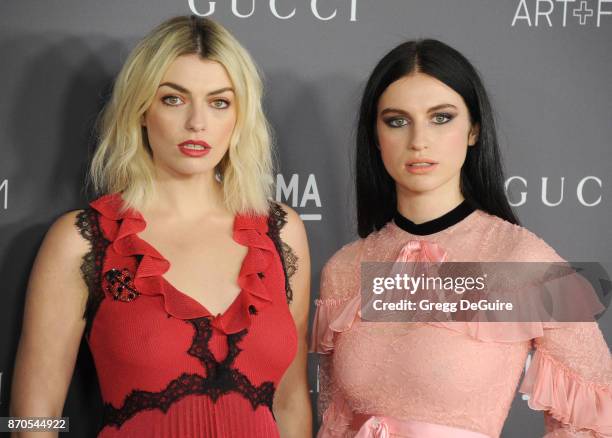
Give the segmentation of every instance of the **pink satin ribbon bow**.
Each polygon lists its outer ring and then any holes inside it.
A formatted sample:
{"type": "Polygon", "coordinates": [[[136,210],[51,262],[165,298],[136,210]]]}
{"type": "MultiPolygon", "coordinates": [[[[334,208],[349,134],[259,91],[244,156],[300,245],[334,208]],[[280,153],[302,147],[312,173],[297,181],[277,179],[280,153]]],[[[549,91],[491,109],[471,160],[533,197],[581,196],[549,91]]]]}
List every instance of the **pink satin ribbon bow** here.
{"type": "Polygon", "coordinates": [[[390,436],[389,427],[384,417],[380,418],[381,417],[372,416],[362,425],[357,434],[354,438],[389,438],[390,436]]]}
{"type": "Polygon", "coordinates": [[[487,435],[479,432],[439,424],[410,420],[403,420],[392,417],[380,415],[355,414],[353,420],[352,429],[358,431],[354,438],[390,438],[391,434],[408,438],[491,438],[487,435]]]}
{"type": "Polygon", "coordinates": [[[401,249],[395,262],[444,262],[447,256],[447,252],[436,243],[424,240],[409,240],[401,249]]]}
{"type": "Polygon", "coordinates": [[[427,274],[428,271],[432,264],[436,264],[444,262],[447,257],[447,252],[436,243],[424,240],[408,240],[400,250],[390,274],[392,277],[398,274],[403,275],[405,274],[416,277],[422,274],[427,274]],[[403,263],[409,263],[408,265],[403,263]]]}

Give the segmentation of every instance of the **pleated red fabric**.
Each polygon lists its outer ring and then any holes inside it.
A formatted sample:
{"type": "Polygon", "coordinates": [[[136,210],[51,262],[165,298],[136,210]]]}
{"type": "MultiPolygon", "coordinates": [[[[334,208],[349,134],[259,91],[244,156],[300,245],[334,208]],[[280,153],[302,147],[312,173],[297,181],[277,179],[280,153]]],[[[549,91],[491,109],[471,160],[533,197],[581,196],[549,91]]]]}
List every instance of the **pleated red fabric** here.
{"type": "Polygon", "coordinates": [[[280,256],[268,234],[268,216],[237,215],[234,220],[233,237],[236,242],[249,248],[238,277],[240,293],[224,314],[213,315],[196,300],[178,290],[162,276],[171,265],[159,252],[137,234],[146,228],[146,222],[139,212],[132,210],[121,212],[122,200],[120,194],[110,194],[97,199],[89,205],[97,214],[99,229],[108,242],[99,274],[104,296],[95,312],[88,337],[98,376],[104,405],[103,426],[98,437],[279,437],[272,411],[273,392],[295,356],[297,345],[296,328],[288,307],[285,291],[285,276],[280,256]]]}

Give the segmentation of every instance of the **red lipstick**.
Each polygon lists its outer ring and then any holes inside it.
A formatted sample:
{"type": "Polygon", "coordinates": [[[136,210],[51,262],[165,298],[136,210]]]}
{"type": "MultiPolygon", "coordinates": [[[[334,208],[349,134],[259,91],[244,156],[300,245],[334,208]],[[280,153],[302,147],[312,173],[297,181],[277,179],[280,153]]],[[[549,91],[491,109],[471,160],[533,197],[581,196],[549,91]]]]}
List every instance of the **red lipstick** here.
{"type": "Polygon", "coordinates": [[[181,153],[187,156],[192,157],[199,157],[207,155],[212,148],[209,144],[204,141],[190,139],[183,142],[177,145],[181,153]]]}

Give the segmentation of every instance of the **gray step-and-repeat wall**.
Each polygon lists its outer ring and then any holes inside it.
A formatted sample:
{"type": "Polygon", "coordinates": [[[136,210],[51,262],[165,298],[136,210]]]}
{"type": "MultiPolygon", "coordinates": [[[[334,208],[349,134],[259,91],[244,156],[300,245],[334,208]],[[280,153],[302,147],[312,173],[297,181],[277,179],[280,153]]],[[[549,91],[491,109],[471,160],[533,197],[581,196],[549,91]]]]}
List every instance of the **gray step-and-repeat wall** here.
{"type": "MultiPolygon", "coordinates": [[[[277,199],[295,207],[305,220],[312,252],[312,299],[317,298],[320,269],[335,250],[356,237],[351,178],[351,156],[359,96],[369,72],[384,53],[406,38],[437,37],[462,51],[479,68],[494,103],[507,172],[508,196],[524,225],[550,243],[566,260],[597,261],[612,273],[612,139],[612,89],[612,0],[219,0],[215,2],[200,0],[64,0],[59,3],[39,0],[2,0],[0,7],[0,373],[0,416],[7,416],[14,357],[20,332],[26,282],[33,259],[48,226],[62,212],[84,205],[83,179],[92,146],[91,126],[109,91],[112,81],[135,42],[159,22],[171,16],[198,12],[219,20],[246,46],[265,73],[267,112],[276,134],[281,166],[277,181],[277,199]]],[[[92,436],[98,422],[100,405],[90,353],[83,344],[65,410],[74,437],[92,436]]],[[[537,437],[543,432],[542,413],[531,411],[518,393],[503,432],[503,437],[537,437]]],[[[612,317],[608,311],[599,322],[608,342],[612,339],[612,317]]],[[[312,388],[316,388],[315,360],[310,360],[312,388]]]]}

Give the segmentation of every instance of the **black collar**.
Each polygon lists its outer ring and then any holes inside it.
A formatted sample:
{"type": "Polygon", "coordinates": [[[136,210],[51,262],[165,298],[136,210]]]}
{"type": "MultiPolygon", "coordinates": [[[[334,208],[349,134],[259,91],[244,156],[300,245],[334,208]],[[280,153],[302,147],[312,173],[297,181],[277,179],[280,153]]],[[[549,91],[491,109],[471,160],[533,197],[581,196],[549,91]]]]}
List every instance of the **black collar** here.
{"type": "Polygon", "coordinates": [[[465,199],[460,204],[448,212],[437,218],[418,224],[416,224],[403,216],[397,210],[393,218],[396,225],[403,230],[416,235],[426,235],[436,233],[458,223],[474,211],[475,211],[474,207],[465,199]]]}

